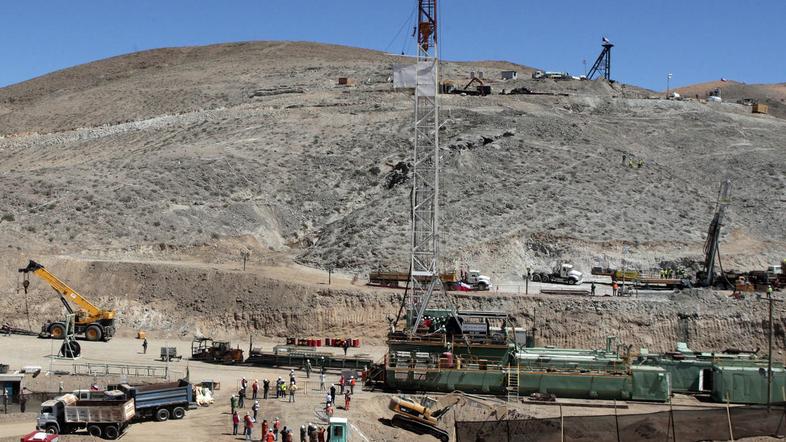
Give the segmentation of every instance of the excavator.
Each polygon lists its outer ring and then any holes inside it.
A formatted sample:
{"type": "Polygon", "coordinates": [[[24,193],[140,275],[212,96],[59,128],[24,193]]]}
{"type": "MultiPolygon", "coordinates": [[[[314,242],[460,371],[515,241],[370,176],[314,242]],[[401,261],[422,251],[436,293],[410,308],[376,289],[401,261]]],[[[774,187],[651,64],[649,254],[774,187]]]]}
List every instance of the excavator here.
{"type": "MultiPolygon", "coordinates": [[[[96,306],[51,273],[43,265],[31,260],[26,267],[18,270],[24,274],[23,286],[26,294],[30,283],[29,277],[31,273],[44,280],[60,295],[60,299],[68,313],[75,315],[74,334],[82,335],[89,341],[109,341],[115,332],[114,318],[116,312],[112,310],[105,310],[96,306]],[[79,309],[75,312],[68,301],[78,305],[79,309]]],[[[66,332],[66,324],[61,321],[44,323],[40,336],[56,339],[63,339],[66,332]]]]}
{"type": "Polygon", "coordinates": [[[441,408],[434,410],[437,405],[437,401],[431,397],[425,396],[418,402],[409,397],[401,396],[392,396],[388,408],[395,413],[390,423],[395,427],[403,428],[418,434],[429,434],[444,442],[448,442],[450,438],[449,433],[443,429],[437,426],[440,418],[455,405],[459,402],[460,397],[456,396],[446,395],[447,404],[441,408]]]}

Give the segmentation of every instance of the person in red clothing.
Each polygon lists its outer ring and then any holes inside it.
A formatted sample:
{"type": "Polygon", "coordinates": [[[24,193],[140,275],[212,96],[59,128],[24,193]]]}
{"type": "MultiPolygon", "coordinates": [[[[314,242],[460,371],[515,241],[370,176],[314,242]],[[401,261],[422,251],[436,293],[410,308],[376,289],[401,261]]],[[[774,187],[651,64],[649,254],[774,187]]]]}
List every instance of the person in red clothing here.
{"type": "Polygon", "coordinates": [[[252,440],[253,425],[253,420],[247,412],[244,417],[245,432],[244,430],[245,438],[247,440],[252,440]]]}
{"type": "Polygon", "coordinates": [[[269,425],[267,421],[268,420],[263,420],[261,428],[262,432],[261,430],[263,441],[266,436],[269,429],[269,425]]]}
{"type": "Polygon", "coordinates": [[[233,429],[233,435],[237,435],[240,419],[238,414],[237,411],[233,411],[232,417],[233,429]]]}
{"type": "Polygon", "coordinates": [[[278,417],[276,417],[273,423],[273,431],[275,438],[276,442],[278,439],[278,435],[281,428],[281,423],[278,417]]]}
{"type": "Polygon", "coordinates": [[[354,388],[356,384],[356,381],[355,376],[352,376],[350,380],[350,393],[353,394],[354,394],[354,388]]]}
{"type": "Polygon", "coordinates": [[[319,442],[325,442],[325,429],[324,427],[320,427],[317,434],[319,442]]]}
{"type": "Polygon", "coordinates": [[[255,379],[252,385],[252,399],[257,399],[258,392],[259,388],[259,381],[255,379]]]}
{"type": "Polygon", "coordinates": [[[351,394],[348,389],[345,393],[345,410],[348,411],[349,411],[350,408],[351,394]]]}
{"type": "Polygon", "coordinates": [[[264,442],[273,442],[275,441],[275,437],[272,430],[269,430],[267,434],[264,437],[264,442]]]}

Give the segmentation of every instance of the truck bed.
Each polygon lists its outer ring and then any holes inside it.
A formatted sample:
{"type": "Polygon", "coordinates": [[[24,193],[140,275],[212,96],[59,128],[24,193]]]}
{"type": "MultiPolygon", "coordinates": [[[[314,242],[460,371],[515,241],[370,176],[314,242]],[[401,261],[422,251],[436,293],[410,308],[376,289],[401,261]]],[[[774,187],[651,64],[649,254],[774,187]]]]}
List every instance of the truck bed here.
{"type": "Polygon", "coordinates": [[[154,408],[179,404],[188,405],[192,400],[192,388],[191,384],[183,380],[175,382],[145,385],[134,387],[129,386],[125,384],[120,388],[136,400],[135,405],[137,409],[154,408]]]}
{"type": "Polygon", "coordinates": [[[127,401],[99,400],[80,400],[71,405],[66,405],[64,409],[65,422],[70,423],[113,423],[126,422],[132,419],[135,415],[135,402],[132,398],[127,401]]]}

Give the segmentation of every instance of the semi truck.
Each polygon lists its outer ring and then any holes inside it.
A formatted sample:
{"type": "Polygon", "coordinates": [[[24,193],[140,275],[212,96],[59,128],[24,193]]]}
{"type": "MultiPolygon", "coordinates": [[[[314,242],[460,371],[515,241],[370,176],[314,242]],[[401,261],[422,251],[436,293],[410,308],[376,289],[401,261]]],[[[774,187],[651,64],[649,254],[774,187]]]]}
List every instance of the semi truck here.
{"type": "Polygon", "coordinates": [[[133,399],[126,400],[108,399],[97,399],[80,400],[72,394],[67,394],[41,403],[41,411],[36,421],[36,426],[38,430],[51,434],[69,434],[86,429],[91,436],[109,439],[117,439],[125,430],[135,415],[135,404],[133,399]]]}
{"type": "Polygon", "coordinates": [[[537,271],[532,273],[531,276],[532,281],[537,282],[558,283],[574,285],[583,282],[583,273],[574,269],[572,264],[564,263],[559,263],[549,272],[537,271]]]}
{"type": "MultiPolygon", "coordinates": [[[[441,273],[440,278],[446,290],[473,291],[486,291],[492,289],[492,283],[490,277],[483,275],[477,270],[470,270],[460,272],[454,271],[441,273]]],[[[409,273],[405,272],[369,272],[369,284],[380,285],[388,287],[400,287],[402,283],[406,284],[410,279],[409,273]]]]}

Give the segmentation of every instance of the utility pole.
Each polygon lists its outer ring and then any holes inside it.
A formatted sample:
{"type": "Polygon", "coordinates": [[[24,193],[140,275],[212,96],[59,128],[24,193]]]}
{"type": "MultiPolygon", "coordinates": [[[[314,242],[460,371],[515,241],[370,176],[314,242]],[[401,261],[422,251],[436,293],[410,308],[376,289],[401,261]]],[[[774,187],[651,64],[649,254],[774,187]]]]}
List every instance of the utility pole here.
{"type": "Polygon", "coordinates": [[[767,409],[770,411],[772,390],[772,362],[773,340],[774,329],[773,324],[773,303],[777,301],[772,296],[772,286],[770,285],[767,290],[767,296],[769,313],[768,332],[768,361],[767,384],[767,409]]]}

